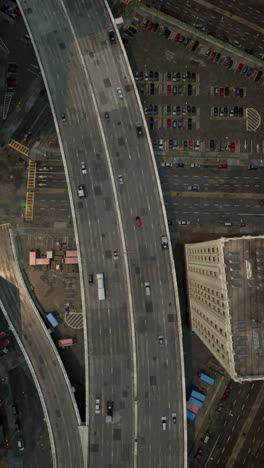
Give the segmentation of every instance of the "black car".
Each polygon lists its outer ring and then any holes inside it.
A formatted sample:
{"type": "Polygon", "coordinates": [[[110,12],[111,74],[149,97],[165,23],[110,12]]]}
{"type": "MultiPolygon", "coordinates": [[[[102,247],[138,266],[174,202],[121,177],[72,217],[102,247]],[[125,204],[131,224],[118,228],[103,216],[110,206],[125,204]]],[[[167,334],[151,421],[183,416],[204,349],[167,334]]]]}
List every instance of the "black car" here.
{"type": "Polygon", "coordinates": [[[215,60],[215,62],[218,62],[221,57],[221,53],[217,53],[215,60]]]}
{"type": "Polygon", "coordinates": [[[149,77],[148,75],[149,81],[153,81],[153,71],[149,71],[149,77]]]}
{"type": "Polygon", "coordinates": [[[242,97],[244,96],[244,89],[242,88],[240,88],[240,95],[239,93],[240,97],[242,97]]]}
{"type": "Polygon", "coordinates": [[[188,84],[188,96],[192,96],[192,85],[190,84],[188,84]]]}
{"type": "Polygon", "coordinates": [[[173,141],[171,138],[169,141],[169,149],[172,149],[173,147],[173,141]]]}
{"type": "Polygon", "coordinates": [[[224,116],[228,116],[228,108],[226,107],[224,107],[224,116]]]}
{"type": "Polygon", "coordinates": [[[107,411],[107,416],[111,416],[112,418],[113,414],[113,411],[114,405],[113,401],[107,401],[106,407],[107,411]]]}
{"type": "Polygon", "coordinates": [[[255,80],[257,83],[260,79],[263,73],[262,71],[259,71],[255,79],[255,80]]]}
{"type": "Polygon", "coordinates": [[[129,28],[125,30],[125,33],[131,37],[135,36],[134,35],[134,34],[129,28]]]}
{"type": "Polygon", "coordinates": [[[148,113],[151,115],[153,112],[153,106],[154,105],[150,104],[148,109],[148,113]]]}
{"type": "Polygon", "coordinates": [[[194,106],[192,106],[191,113],[192,115],[196,115],[196,107],[194,106]]]}
{"type": "Polygon", "coordinates": [[[46,94],[46,89],[42,88],[44,89],[41,89],[40,94],[39,92],[40,96],[42,96],[46,94]]]}
{"type": "Polygon", "coordinates": [[[190,38],[185,38],[183,42],[183,45],[187,46],[190,40],[190,38]]]}
{"type": "Polygon", "coordinates": [[[192,128],[192,118],[188,118],[188,130],[191,130],[192,128]]]}
{"type": "Polygon", "coordinates": [[[218,116],[218,111],[219,113],[218,108],[218,107],[214,107],[214,116],[218,116]]]}
{"type": "Polygon", "coordinates": [[[167,115],[170,115],[171,113],[171,105],[167,105],[167,115]]]}
{"type": "Polygon", "coordinates": [[[229,96],[229,87],[225,87],[225,96],[229,96]]]}
{"type": "Polygon", "coordinates": [[[129,29],[135,34],[137,33],[137,29],[131,26],[129,29]]]}
{"type": "Polygon", "coordinates": [[[188,149],[188,141],[186,140],[184,140],[184,149],[188,149]]]}
{"type": "Polygon", "coordinates": [[[172,77],[171,79],[171,72],[167,72],[167,80],[170,81],[171,81],[172,77]]]}
{"type": "Polygon", "coordinates": [[[140,84],[139,87],[139,89],[140,93],[144,94],[145,85],[144,84],[140,84]]]}
{"type": "Polygon", "coordinates": [[[235,108],[234,106],[234,116],[237,117],[239,112],[237,105],[235,108]]]}
{"type": "MultiPolygon", "coordinates": [[[[115,35],[115,34],[113,30],[109,30],[108,33],[109,39],[111,43],[112,44],[116,42],[115,35]]],[[[131,30],[132,34],[133,36],[133,33],[131,30]]]]}
{"type": "Polygon", "coordinates": [[[196,73],[194,72],[192,73],[191,74],[191,81],[194,82],[196,81],[196,73]]]}
{"type": "Polygon", "coordinates": [[[152,130],[154,125],[154,121],[153,117],[150,117],[149,122],[149,126],[150,130],[152,130]]]}
{"type": "Polygon", "coordinates": [[[178,163],[177,162],[176,167],[184,167],[184,163],[178,163]]]}
{"type": "Polygon", "coordinates": [[[230,60],[227,66],[228,70],[229,68],[230,70],[233,65],[233,60],[230,60]]]}
{"type": "Polygon", "coordinates": [[[89,284],[93,284],[94,280],[93,279],[93,274],[89,274],[88,277],[88,282],[89,284]]]}
{"type": "Polygon", "coordinates": [[[239,108],[238,113],[239,117],[243,117],[243,108],[239,108]]]}
{"type": "Polygon", "coordinates": [[[156,114],[158,114],[158,106],[156,105],[154,105],[153,113],[156,114]]]}
{"type": "Polygon", "coordinates": [[[181,72],[177,72],[176,75],[176,81],[180,81],[181,79],[181,72]]]}
{"type": "Polygon", "coordinates": [[[153,95],[154,95],[155,90],[155,86],[154,83],[151,83],[150,86],[150,94],[153,95]]]}
{"type": "Polygon", "coordinates": [[[157,23],[155,23],[152,29],[153,32],[156,32],[159,26],[159,24],[157,23]]]}
{"type": "Polygon", "coordinates": [[[191,115],[191,107],[189,104],[187,107],[187,114],[190,115],[191,115]]]}
{"type": "Polygon", "coordinates": [[[210,140],[210,150],[213,151],[215,150],[215,141],[214,140],[210,140]]]}
{"type": "Polygon", "coordinates": [[[199,44],[199,42],[200,41],[196,40],[192,47],[192,51],[195,51],[199,44]]]}
{"type": "Polygon", "coordinates": [[[159,72],[154,72],[154,81],[158,81],[159,79],[159,72]]]}
{"type": "Polygon", "coordinates": [[[171,31],[169,30],[167,30],[164,35],[164,36],[167,40],[171,34],[171,31]]]}

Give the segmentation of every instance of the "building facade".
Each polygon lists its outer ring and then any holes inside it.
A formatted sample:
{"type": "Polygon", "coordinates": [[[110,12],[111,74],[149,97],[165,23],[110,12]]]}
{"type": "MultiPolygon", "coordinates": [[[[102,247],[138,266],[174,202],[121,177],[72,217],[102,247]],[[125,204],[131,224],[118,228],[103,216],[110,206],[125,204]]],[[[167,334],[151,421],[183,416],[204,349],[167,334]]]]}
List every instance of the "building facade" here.
{"type": "Polygon", "coordinates": [[[199,337],[234,380],[238,381],[258,379],[264,379],[264,367],[263,363],[264,349],[264,331],[262,321],[263,314],[262,312],[264,296],[264,236],[255,237],[247,236],[239,238],[222,238],[206,242],[185,245],[185,252],[188,286],[189,304],[192,329],[199,337]]]}

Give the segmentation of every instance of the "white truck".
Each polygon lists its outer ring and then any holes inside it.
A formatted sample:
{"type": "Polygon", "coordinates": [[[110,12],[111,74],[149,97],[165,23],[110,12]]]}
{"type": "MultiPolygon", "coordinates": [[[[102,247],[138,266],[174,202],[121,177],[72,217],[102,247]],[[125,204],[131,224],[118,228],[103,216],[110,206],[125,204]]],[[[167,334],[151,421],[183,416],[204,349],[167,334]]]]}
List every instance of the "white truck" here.
{"type": "Polygon", "coordinates": [[[79,185],[78,188],[78,194],[79,198],[82,198],[86,196],[85,192],[85,188],[84,185],[79,185]]]}
{"type": "Polygon", "coordinates": [[[104,278],[104,274],[102,273],[98,273],[97,276],[98,295],[98,299],[101,300],[105,300],[106,297],[105,292],[104,278]]]}

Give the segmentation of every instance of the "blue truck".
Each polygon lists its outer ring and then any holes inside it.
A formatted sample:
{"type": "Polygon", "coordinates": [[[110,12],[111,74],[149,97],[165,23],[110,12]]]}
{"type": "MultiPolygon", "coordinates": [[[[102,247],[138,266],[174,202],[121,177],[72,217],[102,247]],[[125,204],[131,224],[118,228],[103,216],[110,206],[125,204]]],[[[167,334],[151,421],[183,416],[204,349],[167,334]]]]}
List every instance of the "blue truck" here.
{"type": "Polygon", "coordinates": [[[213,385],[215,381],[216,380],[212,378],[203,372],[201,370],[199,373],[199,378],[204,382],[210,385],[213,385]]]}
{"type": "Polygon", "coordinates": [[[46,317],[52,326],[54,328],[58,326],[59,324],[56,318],[55,319],[55,315],[51,312],[47,314],[46,317]]]}

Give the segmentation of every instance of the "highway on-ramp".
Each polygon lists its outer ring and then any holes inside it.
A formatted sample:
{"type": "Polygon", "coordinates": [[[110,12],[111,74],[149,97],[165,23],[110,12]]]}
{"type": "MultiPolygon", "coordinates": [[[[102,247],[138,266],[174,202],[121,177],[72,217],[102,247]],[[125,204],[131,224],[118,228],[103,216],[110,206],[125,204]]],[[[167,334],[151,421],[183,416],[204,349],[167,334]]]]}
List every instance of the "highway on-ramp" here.
{"type": "Polygon", "coordinates": [[[142,137],[137,135],[136,122],[144,120],[128,64],[119,40],[111,46],[107,31],[113,26],[104,1],[48,1],[44,3],[36,1],[19,1],[32,38],[47,89],[54,116],[65,167],[79,251],[83,305],[86,320],[87,384],[88,395],[87,420],[89,427],[89,466],[99,468],[108,466],[121,467],[186,466],[186,422],[183,360],[180,319],[174,267],[171,249],[162,249],[161,236],[167,232],[167,223],[150,141],[144,128],[142,137]],[[96,273],[104,272],[107,299],[98,301],[96,273]],[[106,423],[106,403],[109,399],[115,403],[113,423],[106,423]],[[78,199],[77,188],[79,184],[85,184],[86,198],[78,199]],[[101,413],[95,415],[95,400],[98,396],[101,400],[101,413]],[[161,417],[167,417],[166,431],[162,429],[161,417]],[[94,284],[88,284],[88,274],[94,274],[94,284]],[[86,164],[87,174],[82,174],[81,162],[86,164]],[[146,293],[145,282],[150,284],[150,296],[146,293]],[[173,411],[178,415],[176,425],[172,420],[173,411]],[[117,87],[122,89],[123,99],[118,96],[117,87]],[[136,216],[141,218],[141,227],[136,224],[136,216]],[[118,259],[114,259],[114,250],[118,251],[118,259]],[[105,112],[109,113],[109,119],[105,119],[105,112]]]}
{"type": "Polygon", "coordinates": [[[1,260],[0,275],[0,307],[7,318],[10,326],[14,332],[24,354],[37,387],[41,401],[50,437],[54,467],[83,468],[83,454],[79,427],[80,423],[79,416],[69,384],[65,379],[65,372],[45,325],[39,317],[37,312],[23,283],[14,253],[12,232],[8,230],[0,233],[0,256],[1,260]]]}

